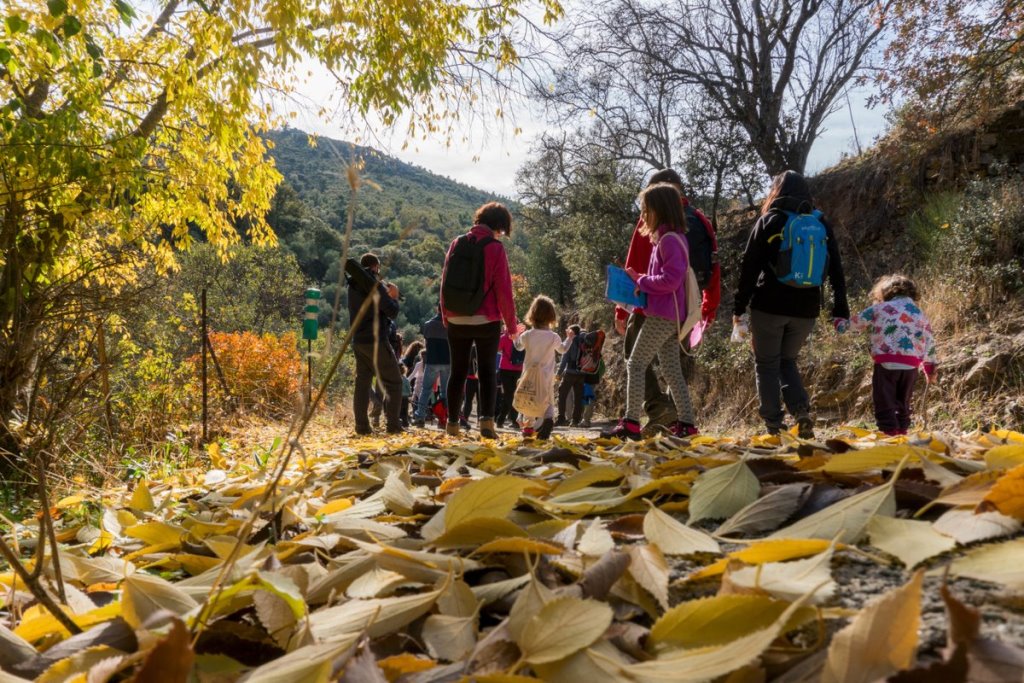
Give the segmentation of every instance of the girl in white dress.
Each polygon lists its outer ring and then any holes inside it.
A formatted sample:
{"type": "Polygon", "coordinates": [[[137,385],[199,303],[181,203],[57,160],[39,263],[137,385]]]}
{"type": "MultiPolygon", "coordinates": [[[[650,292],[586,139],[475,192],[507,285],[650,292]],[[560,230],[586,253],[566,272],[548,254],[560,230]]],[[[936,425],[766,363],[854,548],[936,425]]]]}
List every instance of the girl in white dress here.
{"type": "Polygon", "coordinates": [[[551,328],[557,324],[557,312],[553,301],[542,294],[534,299],[524,321],[532,327],[516,337],[514,342],[517,349],[526,352],[523,364],[523,374],[517,389],[517,395],[531,383],[531,377],[537,380],[537,396],[529,402],[533,407],[525,411],[521,410],[520,419],[524,437],[532,437],[536,431],[536,436],[541,439],[548,439],[554,426],[554,385],[556,354],[565,354],[575,337],[571,331],[564,341],[551,328]]]}

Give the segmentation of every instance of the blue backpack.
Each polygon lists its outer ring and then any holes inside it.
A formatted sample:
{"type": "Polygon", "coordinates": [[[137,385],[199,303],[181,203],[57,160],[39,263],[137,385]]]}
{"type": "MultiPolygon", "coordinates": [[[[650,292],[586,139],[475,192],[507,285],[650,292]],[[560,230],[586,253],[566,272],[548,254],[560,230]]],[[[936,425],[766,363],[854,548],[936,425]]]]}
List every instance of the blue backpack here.
{"type": "Polygon", "coordinates": [[[786,211],[787,221],[781,233],[769,237],[769,243],[776,239],[780,239],[780,247],[774,270],[776,276],[779,281],[790,286],[798,288],[818,287],[822,285],[827,266],[828,252],[826,227],[821,220],[822,212],[815,210],[810,213],[802,214],[786,211]]]}

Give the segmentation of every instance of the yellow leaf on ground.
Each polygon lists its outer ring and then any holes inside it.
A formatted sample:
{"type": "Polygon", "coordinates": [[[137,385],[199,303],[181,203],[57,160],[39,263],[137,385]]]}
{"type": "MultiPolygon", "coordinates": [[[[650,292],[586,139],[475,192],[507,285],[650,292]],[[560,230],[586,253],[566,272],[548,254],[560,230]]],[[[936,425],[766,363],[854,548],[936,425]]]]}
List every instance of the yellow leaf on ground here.
{"type": "MultiPolygon", "coordinates": [[[[71,635],[46,609],[39,605],[35,605],[25,610],[20,623],[13,633],[29,642],[34,642],[44,637],[54,634],[60,634],[65,637],[71,635]]],[[[64,608],[74,622],[84,629],[122,615],[121,602],[114,602],[79,615],[71,614],[68,608],[64,608]]]]}
{"type": "Polygon", "coordinates": [[[984,497],[982,503],[979,507],[979,511],[987,511],[995,509],[1001,513],[1019,520],[1024,520],[1024,465],[1019,465],[1000,477],[984,497]]]}
{"type": "Polygon", "coordinates": [[[387,680],[392,683],[402,676],[428,670],[436,667],[437,663],[433,660],[425,657],[406,653],[378,660],[377,664],[383,672],[387,680]]]}
{"type": "Polygon", "coordinates": [[[503,475],[472,481],[461,488],[449,499],[445,512],[445,529],[450,530],[461,524],[480,518],[505,518],[515,506],[520,496],[530,483],[518,477],[503,475]]]}
{"type": "Polygon", "coordinates": [[[769,626],[787,609],[789,603],[766,596],[733,594],[716,596],[684,602],[665,612],[651,627],[648,647],[656,651],[672,648],[693,648],[722,645],[769,626]]]}
{"type": "Polygon", "coordinates": [[[906,585],[892,590],[866,605],[847,627],[838,632],[832,639],[821,681],[825,683],[872,683],[911,666],[915,658],[918,642],[923,571],[917,571],[906,585]]]}
{"type": "Polygon", "coordinates": [[[994,447],[987,451],[984,456],[987,467],[993,470],[1005,470],[1013,468],[1019,465],[1024,465],[1024,445],[1011,444],[994,447]]]}
{"type": "Polygon", "coordinates": [[[152,512],[156,506],[148,485],[145,480],[140,480],[136,486],[131,498],[129,505],[130,509],[146,512],[152,512]]]}
{"type": "Polygon", "coordinates": [[[952,549],[956,546],[956,539],[940,533],[933,528],[932,524],[922,521],[876,516],[868,523],[868,535],[872,545],[900,559],[908,568],[912,568],[924,560],[952,549]]]}
{"type": "MultiPolygon", "coordinates": [[[[729,560],[737,560],[754,565],[770,562],[777,562],[809,556],[823,552],[831,545],[831,541],[818,539],[779,539],[775,540],[758,541],[745,548],[728,554],[726,558],[710,565],[687,577],[689,581],[722,574],[726,570],[729,560]]],[[[840,543],[836,548],[840,549],[844,547],[840,543]]]]}
{"type": "Polygon", "coordinates": [[[964,556],[954,560],[951,566],[951,574],[1001,584],[1016,590],[1024,589],[1024,538],[999,543],[986,545],[971,549],[964,556]]]}
{"type": "Polygon", "coordinates": [[[557,661],[589,646],[602,636],[611,623],[613,615],[611,607],[604,603],[565,596],[545,604],[537,614],[531,618],[517,641],[524,661],[537,664],[557,661]]]}
{"type": "Polygon", "coordinates": [[[719,544],[710,536],[702,531],[683,524],[657,507],[652,507],[645,516],[643,522],[643,530],[647,540],[655,545],[664,553],[668,555],[688,555],[698,553],[720,553],[719,544]]]}
{"type": "Polygon", "coordinates": [[[353,503],[352,498],[340,498],[329,502],[322,506],[317,511],[316,515],[326,515],[341,511],[352,507],[353,503]]]}

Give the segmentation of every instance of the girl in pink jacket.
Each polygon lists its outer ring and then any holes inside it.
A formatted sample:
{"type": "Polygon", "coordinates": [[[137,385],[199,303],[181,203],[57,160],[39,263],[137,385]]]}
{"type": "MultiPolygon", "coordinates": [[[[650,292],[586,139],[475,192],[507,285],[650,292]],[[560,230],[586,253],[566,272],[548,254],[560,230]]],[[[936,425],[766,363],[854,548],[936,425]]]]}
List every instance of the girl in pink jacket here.
{"type": "Polygon", "coordinates": [[[643,225],[640,229],[654,245],[646,274],[641,274],[630,267],[626,271],[634,280],[639,291],[647,294],[647,303],[643,310],[645,319],[627,363],[627,400],[625,414],[616,427],[602,435],[637,440],[641,434],[639,419],[643,407],[645,372],[656,355],[670,389],[676,410],[677,419],[669,429],[676,436],[690,436],[698,433],[688,389],[681,367],[678,334],[680,322],[686,318],[686,276],[689,263],[685,234],[686,224],[679,193],[675,186],[664,182],[647,187],[640,196],[643,225]]]}

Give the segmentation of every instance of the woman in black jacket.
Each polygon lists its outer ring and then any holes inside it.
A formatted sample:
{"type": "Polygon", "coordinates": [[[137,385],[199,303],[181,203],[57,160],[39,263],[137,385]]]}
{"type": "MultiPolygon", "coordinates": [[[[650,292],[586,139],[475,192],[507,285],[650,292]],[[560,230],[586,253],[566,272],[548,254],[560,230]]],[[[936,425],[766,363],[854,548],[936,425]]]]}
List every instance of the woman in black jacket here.
{"type": "MultiPolygon", "coordinates": [[[[823,293],[821,286],[795,286],[779,280],[777,273],[782,233],[792,216],[811,213],[814,209],[809,187],[803,176],[793,171],[787,171],[774,178],[771,190],[762,207],[762,211],[751,232],[743,255],[739,282],[734,301],[734,326],[738,324],[750,305],[750,329],[755,357],[756,379],[760,404],[759,413],[769,433],[776,434],[784,428],[783,402],[797,423],[799,436],[808,439],[814,436],[809,397],[803,385],[796,363],[798,354],[812,330],[821,308],[823,293]]],[[[845,280],[838,245],[830,224],[822,216],[827,242],[827,262],[824,273],[830,282],[834,298],[832,316],[834,321],[849,319],[845,280]]]]}

